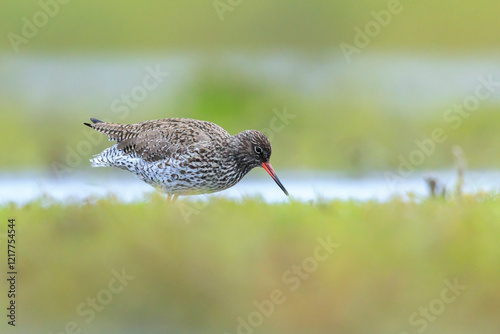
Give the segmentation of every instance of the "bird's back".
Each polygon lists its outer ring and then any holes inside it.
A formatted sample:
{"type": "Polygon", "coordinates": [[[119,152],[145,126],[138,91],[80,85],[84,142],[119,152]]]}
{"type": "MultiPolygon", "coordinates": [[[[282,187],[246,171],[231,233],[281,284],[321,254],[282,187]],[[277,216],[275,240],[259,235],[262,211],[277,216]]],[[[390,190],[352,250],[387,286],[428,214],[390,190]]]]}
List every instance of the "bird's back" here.
{"type": "Polygon", "coordinates": [[[230,137],[229,133],[221,127],[215,124],[210,122],[185,118],[168,118],[164,119],[154,120],[133,124],[126,124],[99,122],[94,123],[92,127],[96,130],[107,135],[112,140],[117,141],[117,149],[124,152],[125,154],[139,157],[149,162],[152,162],[168,158],[174,154],[181,154],[187,150],[187,148],[194,144],[207,144],[222,145],[225,138],[230,137]]]}

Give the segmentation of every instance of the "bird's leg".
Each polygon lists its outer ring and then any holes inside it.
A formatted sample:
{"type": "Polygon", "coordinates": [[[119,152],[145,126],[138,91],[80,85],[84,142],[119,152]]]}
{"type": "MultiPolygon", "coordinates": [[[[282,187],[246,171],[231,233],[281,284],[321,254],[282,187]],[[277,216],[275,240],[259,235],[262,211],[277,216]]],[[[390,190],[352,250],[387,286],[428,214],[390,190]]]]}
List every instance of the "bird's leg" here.
{"type": "Polygon", "coordinates": [[[177,200],[178,196],[179,195],[173,194],[168,194],[167,197],[167,202],[175,202],[177,200]]]}

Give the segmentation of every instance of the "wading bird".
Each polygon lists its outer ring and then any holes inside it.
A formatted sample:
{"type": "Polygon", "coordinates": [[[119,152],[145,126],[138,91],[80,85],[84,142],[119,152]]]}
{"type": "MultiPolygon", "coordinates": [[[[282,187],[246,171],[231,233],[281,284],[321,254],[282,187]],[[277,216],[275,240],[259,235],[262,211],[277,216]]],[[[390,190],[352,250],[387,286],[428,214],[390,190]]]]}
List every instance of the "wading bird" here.
{"type": "Polygon", "coordinates": [[[168,200],[176,200],[179,195],[203,194],[217,192],[234,186],[252,169],[259,166],[265,169],[288,197],[288,193],[270,164],[271,146],[267,137],[261,132],[254,130],[247,130],[232,136],[221,127],[211,122],[182,118],[171,118],[147,121],[135,124],[123,124],[103,122],[91,117],[92,124],[84,124],[108,136],[115,144],[96,155],[90,160],[93,167],[117,167],[131,172],[147,183],[168,195],[168,200]]]}

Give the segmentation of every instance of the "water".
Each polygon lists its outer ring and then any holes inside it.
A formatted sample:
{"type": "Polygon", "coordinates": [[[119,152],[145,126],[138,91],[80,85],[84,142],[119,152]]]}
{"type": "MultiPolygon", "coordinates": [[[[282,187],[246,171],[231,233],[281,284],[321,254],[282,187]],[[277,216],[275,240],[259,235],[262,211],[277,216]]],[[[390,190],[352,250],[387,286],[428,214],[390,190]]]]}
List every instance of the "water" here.
{"type": "MultiPolygon", "coordinates": [[[[279,176],[292,197],[287,198],[270,177],[262,170],[255,170],[234,187],[219,193],[208,195],[190,196],[190,200],[205,200],[211,196],[222,197],[237,201],[250,197],[260,197],[268,203],[285,202],[291,199],[304,202],[326,200],[336,200],[374,201],[384,202],[396,197],[408,199],[410,195],[421,199],[427,196],[429,192],[424,178],[430,176],[437,178],[447,189],[453,189],[456,179],[454,171],[444,171],[417,173],[395,184],[388,182],[383,174],[373,174],[360,177],[350,177],[342,174],[321,172],[282,172],[279,176]]],[[[40,198],[47,202],[74,203],[113,196],[120,202],[129,203],[147,200],[149,194],[156,190],[125,172],[118,171],[112,174],[102,173],[82,173],[59,179],[54,178],[47,174],[35,172],[13,173],[0,173],[0,205],[11,203],[23,205],[40,198]]],[[[500,190],[500,171],[471,171],[466,174],[464,189],[465,193],[495,192],[500,190]]]]}

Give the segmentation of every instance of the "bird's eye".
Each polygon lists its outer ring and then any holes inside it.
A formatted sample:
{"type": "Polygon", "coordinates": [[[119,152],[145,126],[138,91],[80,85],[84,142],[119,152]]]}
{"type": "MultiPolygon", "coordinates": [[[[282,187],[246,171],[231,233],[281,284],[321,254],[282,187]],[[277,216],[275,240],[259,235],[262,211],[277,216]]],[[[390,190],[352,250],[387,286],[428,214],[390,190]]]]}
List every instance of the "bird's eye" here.
{"type": "Polygon", "coordinates": [[[256,153],[260,155],[263,151],[261,147],[259,146],[255,146],[254,149],[256,153]]]}

